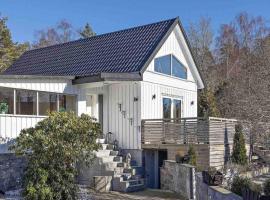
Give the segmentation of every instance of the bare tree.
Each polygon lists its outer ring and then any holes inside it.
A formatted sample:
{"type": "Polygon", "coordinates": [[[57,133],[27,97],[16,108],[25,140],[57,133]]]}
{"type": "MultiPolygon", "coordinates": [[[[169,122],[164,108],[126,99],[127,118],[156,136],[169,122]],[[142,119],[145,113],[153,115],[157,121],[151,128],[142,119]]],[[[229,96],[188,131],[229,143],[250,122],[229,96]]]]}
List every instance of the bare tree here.
{"type": "Polygon", "coordinates": [[[77,38],[76,31],[75,32],[71,24],[66,20],[60,20],[55,27],[51,27],[46,29],[37,31],[35,35],[36,39],[37,38],[35,42],[32,44],[33,48],[39,48],[53,45],[63,43],[68,42],[77,38]]]}

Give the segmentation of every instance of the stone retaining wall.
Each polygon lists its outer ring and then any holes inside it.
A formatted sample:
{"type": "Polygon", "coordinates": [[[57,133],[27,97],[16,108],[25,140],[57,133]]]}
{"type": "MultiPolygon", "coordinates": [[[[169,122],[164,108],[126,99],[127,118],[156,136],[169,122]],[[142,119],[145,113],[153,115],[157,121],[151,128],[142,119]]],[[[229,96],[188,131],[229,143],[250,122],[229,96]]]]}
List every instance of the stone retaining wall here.
{"type": "Polygon", "coordinates": [[[187,164],[180,164],[170,160],[166,160],[165,162],[164,160],[164,166],[161,168],[160,173],[160,177],[161,189],[173,191],[180,194],[182,196],[189,199],[194,199],[195,195],[195,167],[187,164]]]}
{"type": "Polygon", "coordinates": [[[201,200],[207,200],[211,199],[216,200],[242,200],[242,197],[239,196],[221,187],[217,186],[209,186],[203,182],[202,173],[196,173],[196,199],[201,200]]]}
{"type": "Polygon", "coordinates": [[[22,184],[22,181],[23,175],[27,165],[26,159],[23,157],[18,157],[14,154],[12,153],[9,153],[5,154],[0,154],[0,192],[4,193],[9,190],[14,190],[20,188],[22,184]]]}

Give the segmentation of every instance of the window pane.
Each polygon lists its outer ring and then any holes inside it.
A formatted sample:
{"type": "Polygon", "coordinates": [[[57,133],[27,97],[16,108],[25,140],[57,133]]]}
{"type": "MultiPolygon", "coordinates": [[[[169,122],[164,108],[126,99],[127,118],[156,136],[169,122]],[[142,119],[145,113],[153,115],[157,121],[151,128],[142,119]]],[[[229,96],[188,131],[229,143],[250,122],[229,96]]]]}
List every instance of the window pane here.
{"type": "Polygon", "coordinates": [[[27,115],[36,115],[37,113],[37,92],[35,91],[20,90],[16,90],[16,114],[27,115]]]}
{"type": "Polygon", "coordinates": [[[172,76],[178,77],[183,79],[187,79],[187,72],[186,67],[173,56],[172,57],[172,76]]]}
{"type": "Polygon", "coordinates": [[[171,75],[171,56],[169,55],[165,56],[163,56],[155,59],[154,64],[154,69],[157,73],[158,72],[165,74],[171,75]]]}
{"type": "Polygon", "coordinates": [[[59,95],[59,111],[62,112],[66,112],[64,111],[68,112],[71,111],[75,112],[76,110],[76,96],[66,95],[59,95]]]}
{"type": "Polygon", "coordinates": [[[178,100],[174,99],[173,102],[173,118],[181,118],[181,100],[178,100]]]}
{"type": "Polygon", "coordinates": [[[163,98],[163,118],[171,118],[171,99],[169,98],[163,98]]]}
{"type": "Polygon", "coordinates": [[[39,92],[39,115],[46,115],[49,113],[47,112],[57,111],[57,94],[48,93],[44,92],[39,92]]]}
{"type": "Polygon", "coordinates": [[[13,114],[14,110],[14,103],[13,105],[14,101],[14,90],[10,88],[2,88],[1,86],[0,91],[0,114],[13,114]]]}

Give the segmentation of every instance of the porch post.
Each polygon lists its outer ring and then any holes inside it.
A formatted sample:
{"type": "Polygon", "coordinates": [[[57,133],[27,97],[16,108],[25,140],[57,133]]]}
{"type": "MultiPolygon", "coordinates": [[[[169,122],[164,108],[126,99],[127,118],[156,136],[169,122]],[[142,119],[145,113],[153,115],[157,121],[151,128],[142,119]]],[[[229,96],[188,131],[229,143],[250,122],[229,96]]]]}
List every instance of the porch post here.
{"type": "Polygon", "coordinates": [[[16,90],[15,88],[13,92],[14,94],[13,99],[14,97],[13,102],[14,100],[13,105],[13,114],[16,115],[16,90]]]}

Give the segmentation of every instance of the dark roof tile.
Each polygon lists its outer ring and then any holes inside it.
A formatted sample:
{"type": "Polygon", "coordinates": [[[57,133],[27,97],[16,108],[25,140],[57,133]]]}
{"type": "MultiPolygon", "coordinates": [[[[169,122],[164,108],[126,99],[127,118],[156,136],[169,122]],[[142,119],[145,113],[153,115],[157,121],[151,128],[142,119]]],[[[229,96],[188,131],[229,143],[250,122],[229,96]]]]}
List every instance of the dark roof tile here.
{"type": "Polygon", "coordinates": [[[175,19],[168,20],[115,32],[105,34],[61,44],[38,49],[31,50],[26,52],[10,67],[3,73],[7,75],[33,75],[56,76],[75,76],[80,77],[87,76],[104,72],[110,73],[133,72],[139,72],[142,68],[147,59],[175,21],[175,19]]]}

